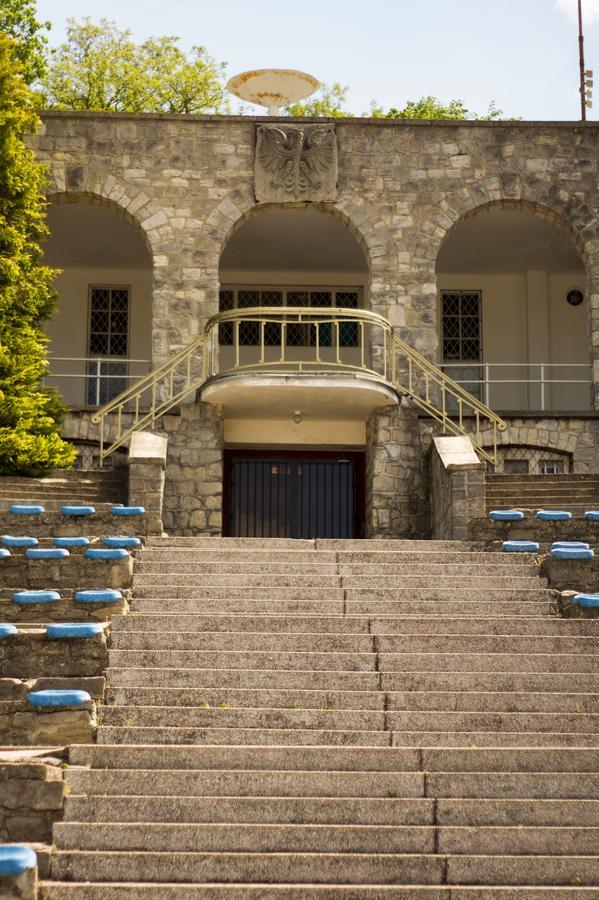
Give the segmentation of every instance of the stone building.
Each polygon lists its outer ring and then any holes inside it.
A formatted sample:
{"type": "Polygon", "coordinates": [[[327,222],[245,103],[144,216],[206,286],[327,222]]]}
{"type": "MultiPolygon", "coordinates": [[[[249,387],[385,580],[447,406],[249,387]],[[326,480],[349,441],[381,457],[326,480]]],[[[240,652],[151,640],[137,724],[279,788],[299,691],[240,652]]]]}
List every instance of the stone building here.
{"type": "MultiPolygon", "coordinates": [[[[130,471],[132,497],[159,504],[165,529],[172,533],[283,536],[414,536],[435,534],[436,479],[429,474],[432,435],[472,433],[485,465],[499,473],[546,474],[598,472],[599,324],[598,126],[593,123],[412,121],[369,119],[310,120],[215,116],[135,115],[47,111],[34,149],[50,171],[48,263],[60,268],[58,313],[48,325],[51,359],[48,383],[60,389],[70,408],[66,433],[81,449],[81,466],[95,465],[107,450],[106,466],[123,462],[131,430],[153,431],[166,437],[130,471]],[[115,400],[129,387],[130,398],[115,400]]],[[[464,500],[480,507],[482,463],[475,462],[464,500]]]]}

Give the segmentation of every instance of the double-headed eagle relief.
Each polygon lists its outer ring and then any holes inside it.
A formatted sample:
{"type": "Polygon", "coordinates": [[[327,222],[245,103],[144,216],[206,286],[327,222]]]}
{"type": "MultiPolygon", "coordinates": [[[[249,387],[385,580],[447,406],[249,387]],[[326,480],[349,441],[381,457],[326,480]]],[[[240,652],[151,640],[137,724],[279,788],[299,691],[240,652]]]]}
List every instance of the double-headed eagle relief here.
{"type": "Polygon", "coordinates": [[[258,126],[255,165],[255,192],[257,202],[321,201],[334,200],[337,196],[337,176],[338,170],[336,136],[333,124],[307,125],[268,124],[258,126]]]}

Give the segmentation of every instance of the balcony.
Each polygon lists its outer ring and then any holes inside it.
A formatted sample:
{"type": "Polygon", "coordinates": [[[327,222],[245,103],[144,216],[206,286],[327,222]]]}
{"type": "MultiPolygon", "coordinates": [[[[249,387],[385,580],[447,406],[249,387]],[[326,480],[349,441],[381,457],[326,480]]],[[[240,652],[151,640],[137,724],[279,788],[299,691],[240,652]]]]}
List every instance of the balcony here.
{"type": "Polygon", "coordinates": [[[299,414],[324,419],[365,419],[373,408],[398,403],[398,393],[392,386],[392,328],[385,318],[367,311],[338,307],[319,310],[306,307],[257,307],[223,312],[209,320],[206,331],[205,362],[206,381],[201,390],[201,400],[223,405],[226,415],[233,417],[288,418],[299,414]]]}

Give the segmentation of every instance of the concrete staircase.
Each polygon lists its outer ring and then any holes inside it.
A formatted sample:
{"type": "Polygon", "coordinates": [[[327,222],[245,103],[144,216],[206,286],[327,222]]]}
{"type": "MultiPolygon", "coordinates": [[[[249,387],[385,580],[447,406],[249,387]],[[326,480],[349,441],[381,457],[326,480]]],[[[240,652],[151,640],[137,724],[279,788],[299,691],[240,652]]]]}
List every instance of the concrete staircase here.
{"type": "Polygon", "coordinates": [[[48,512],[57,512],[63,504],[110,504],[127,502],[127,471],[124,467],[122,474],[113,470],[58,470],[47,476],[37,478],[4,476],[0,478],[0,511],[4,511],[13,503],[38,503],[43,505],[48,512]]]}
{"type": "Polygon", "coordinates": [[[363,542],[150,538],[137,564],[132,614],[113,620],[107,702],[97,745],[71,747],[65,820],[55,828],[50,880],[42,883],[43,900],[137,898],[413,898],[417,900],[545,900],[599,897],[599,627],[597,621],[558,619],[554,596],[527,558],[484,552],[459,542],[363,542]]]}
{"type": "Polygon", "coordinates": [[[498,508],[547,509],[565,509],[577,516],[582,516],[586,510],[599,508],[599,475],[584,475],[574,474],[552,475],[496,474],[486,474],[486,489],[487,511],[498,508]]]}

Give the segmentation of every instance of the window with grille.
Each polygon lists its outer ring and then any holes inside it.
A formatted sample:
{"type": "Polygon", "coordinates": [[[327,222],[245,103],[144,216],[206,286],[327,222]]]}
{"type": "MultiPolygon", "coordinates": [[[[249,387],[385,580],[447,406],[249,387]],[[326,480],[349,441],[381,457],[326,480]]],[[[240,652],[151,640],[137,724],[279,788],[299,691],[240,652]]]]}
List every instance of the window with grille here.
{"type": "Polygon", "coordinates": [[[476,362],[481,362],[481,291],[452,291],[441,293],[443,361],[476,362]]]}
{"type": "MultiPolygon", "coordinates": [[[[253,307],[307,307],[324,309],[337,306],[356,309],[360,306],[361,291],[356,289],[314,288],[287,288],[227,287],[220,290],[218,310],[223,311],[253,307]]],[[[317,339],[321,347],[331,346],[333,325],[329,323],[316,324],[289,323],[286,330],[286,346],[315,346],[317,339]]],[[[242,321],[239,325],[239,345],[256,346],[260,344],[260,322],[242,321]]],[[[339,326],[339,339],[341,347],[358,347],[358,324],[350,322],[342,322],[339,326]]],[[[281,325],[273,322],[264,324],[264,342],[266,346],[278,346],[281,341],[281,325]]],[[[221,345],[232,345],[234,341],[234,324],[222,323],[219,327],[219,341],[221,345]]]]}
{"type": "Polygon", "coordinates": [[[124,390],[127,385],[127,362],[111,361],[115,357],[127,357],[128,353],[130,292],[128,287],[118,286],[95,286],[90,286],[88,356],[87,403],[98,405],[108,402],[124,390]]]}

